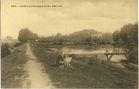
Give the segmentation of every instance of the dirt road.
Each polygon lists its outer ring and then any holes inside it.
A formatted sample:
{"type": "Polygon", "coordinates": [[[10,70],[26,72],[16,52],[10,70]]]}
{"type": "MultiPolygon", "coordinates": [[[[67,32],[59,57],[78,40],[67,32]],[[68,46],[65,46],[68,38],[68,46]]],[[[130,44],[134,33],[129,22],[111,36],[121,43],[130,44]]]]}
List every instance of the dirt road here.
{"type": "Polygon", "coordinates": [[[29,43],[27,43],[26,55],[28,60],[28,61],[25,66],[25,70],[26,70],[28,76],[27,79],[26,78],[23,82],[23,88],[48,88],[46,89],[54,88],[54,87],[48,74],[42,70],[44,69],[40,62],[38,62],[36,57],[34,55],[32,51],[29,43]]]}

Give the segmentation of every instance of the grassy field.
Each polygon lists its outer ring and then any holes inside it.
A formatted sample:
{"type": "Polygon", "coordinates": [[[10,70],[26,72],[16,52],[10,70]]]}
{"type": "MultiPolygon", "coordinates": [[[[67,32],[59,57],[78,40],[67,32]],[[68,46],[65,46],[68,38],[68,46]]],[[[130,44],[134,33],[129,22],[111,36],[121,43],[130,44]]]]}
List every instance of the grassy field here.
{"type": "Polygon", "coordinates": [[[2,84],[1,82],[2,88],[18,88],[22,87],[22,80],[26,72],[24,71],[23,67],[26,62],[26,59],[25,54],[26,48],[25,44],[22,45],[15,48],[14,49],[14,53],[12,53],[7,56],[2,58],[1,61],[1,78],[2,84]]]}
{"type": "Polygon", "coordinates": [[[53,66],[57,57],[57,52],[53,50],[51,50],[51,48],[58,48],[58,46],[54,46],[54,47],[51,45],[51,46],[44,43],[32,43],[31,47],[33,48],[33,51],[36,56],[37,57],[39,62],[43,62],[41,63],[45,66],[45,70],[49,75],[54,85],[59,88],[128,88],[133,89],[137,88],[137,82],[138,76],[137,72],[133,71],[130,71],[126,69],[120,68],[115,67],[108,64],[109,63],[104,63],[97,60],[93,57],[89,57],[87,56],[82,59],[86,60],[88,59],[93,60],[91,65],[86,62],[84,61],[81,61],[81,57],[79,56],[74,56],[72,61],[71,62],[71,63],[75,70],[73,71],[69,69],[65,68],[61,68],[54,66],[53,66]]]}

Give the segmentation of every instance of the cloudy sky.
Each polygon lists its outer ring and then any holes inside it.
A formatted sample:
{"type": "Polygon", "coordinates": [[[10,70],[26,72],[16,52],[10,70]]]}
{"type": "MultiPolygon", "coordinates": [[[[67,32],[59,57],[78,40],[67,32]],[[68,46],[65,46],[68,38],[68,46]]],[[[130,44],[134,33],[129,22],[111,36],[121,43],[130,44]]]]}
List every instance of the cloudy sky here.
{"type": "Polygon", "coordinates": [[[124,25],[129,23],[133,23],[137,22],[137,0],[2,0],[1,4],[2,4],[2,32],[2,38],[6,37],[7,36],[12,36],[13,38],[17,38],[19,30],[22,28],[28,28],[33,32],[37,33],[41,36],[48,36],[56,34],[56,33],[69,34],[73,32],[82,30],[83,29],[93,29],[97,31],[104,32],[112,32],[119,29],[124,25]],[[23,5],[53,5],[62,5],[62,7],[53,8],[51,7],[40,8],[34,7],[35,8],[19,7],[11,7],[11,5],[18,5],[16,6],[23,5]]]}

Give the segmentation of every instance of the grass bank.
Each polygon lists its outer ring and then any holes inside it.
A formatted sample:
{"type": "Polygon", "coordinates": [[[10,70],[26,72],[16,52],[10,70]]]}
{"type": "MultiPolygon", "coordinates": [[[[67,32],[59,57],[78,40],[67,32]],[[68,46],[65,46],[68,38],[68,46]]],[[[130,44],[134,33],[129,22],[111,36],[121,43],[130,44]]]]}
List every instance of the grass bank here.
{"type": "Polygon", "coordinates": [[[5,57],[4,56],[1,60],[1,84],[2,88],[21,88],[22,86],[22,79],[26,76],[22,76],[25,75],[25,71],[24,71],[23,67],[26,62],[27,61],[25,56],[26,46],[24,43],[23,45],[21,45],[17,47],[14,48],[14,52],[5,57]]]}
{"type": "Polygon", "coordinates": [[[62,69],[61,69],[58,67],[52,66],[56,63],[55,62],[57,56],[57,52],[53,50],[51,50],[51,48],[55,48],[59,46],[56,46],[48,45],[44,43],[32,43],[32,45],[33,51],[37,58],[40,63],[41,61],[45,68],[44,72],[45,70],[49,75],[54,85],[59,88],[134,88],[132,89],[136,88],[138,83],[137,82],[138,76],[137,72],[131,71],[129,71],[125,69],[115,67],[110,65],[106,63],[103,63],[93,57],[89,57],[87,56],[82,59],[86,60],[92,60],[92,64],[88,64],[87,62],[81,61],[81,57],[79,56],[74,56],[72,61],[71,62],[72,66],[76,69],[73,71],[72,71],[66,68],[62,69]]]}

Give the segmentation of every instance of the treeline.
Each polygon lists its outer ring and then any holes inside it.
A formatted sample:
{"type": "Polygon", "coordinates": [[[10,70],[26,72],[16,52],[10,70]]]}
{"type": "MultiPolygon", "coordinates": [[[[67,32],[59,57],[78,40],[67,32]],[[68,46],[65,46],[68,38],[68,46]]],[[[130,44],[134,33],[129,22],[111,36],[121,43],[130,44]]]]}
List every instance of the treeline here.
{"type": "Polygon", "coordinates": [[[123,46],[127,45],[125,46],[133,45],[137,45],[138,41],[138,24],[127,24],[129,25],[124,25],[120,30],[119,32],[118,30],[113,33],[113,41],[116,43],[114,44],[125,45],[123,46]]]}
{"type": "Polygon", "coordinates": [[[27,28],[23,28],[25,29],[21,29],[19,33],[18,40],[22,42],[26,42],[28,40],[37,40],[41,42],[47,42],[60,45],[65,44],[84,44],[91,45],[106,44],[112,44],[112,34],[110,33],[104,33],[98,32],[92,29],[85,29],[81,31],[72,33],[72,34],[67,35],[63,35],[59,33],[58,33],[55,35],[47,37],[40,37],[36,34],[32,32],[27,28]]]}
{"type": "MultiPolygon", "coordinates": [[[[36,40],[42,42],[46,42],[58,45],[69,44],[83,44],[91,46],[92,45],[110,44],[115,46],[117,47],[121,47],[125,48],[128,54],[127,56],[128,58],[127,63],[138,63],[138,24],[136,23],[137,24],[132,24],[124,25],[121,29],[116,31],[112,33],[104,33],[98,32],[92,29],[86,29],[81,31],[75,32],[71,34],[67,35],[63,35],[59,33],[55,35],[47,37],[39,37],[38,34],[32,32],[27,28],[22,29],[19,31],[18,40],[22,43],[23,43],[29,40],[36,41],[36,40]]],[[[8,48],[5,43],[2,47],[2,50],[8,49],[8,48]]],[[[5,54],[9,53],[9,51],[8,51],[6,52],[1,52],[5,54]]]]}
{"type": "Polygon", "coordinates": [[[128,60],[125,62],[131,63],[129,62],[136,63],[137,65],[138,61],[138,24],[136,23],[137,24],[132,24],[124,25],[118,32],[118,30],[113,33],[113,37],[114,45],[117,46],[121,46],[125,48],[125,50],[126,48],[128,53],[127,57],[128,55],[128,60]]]}
{"type": "Polygon", "coordinates": [[[23,28],[25,29],[22,29],[19,31],[18,40],[16,40],[9,36],[8,35],[2,43],[1,46],[1,57],[4,57],[8,55],[13,52],[15,46],[16,47],[22,45],[23,43],[29,40],[35,40],[39,38],[39,36],[35,33],[31,32],[28,28],[23,28]]]}
{"type": "Polygon", "coordinates": [[[78,31],[80,32],[75,32],[71,34],[67,35],[63,35],[59,33],[53,36],[45,37],[41,37],[40,36],[39,41],[46,42],[53,42],[55,44],[66,44],[64,43],[73,44],[85,44],[89,45],[104,44],[111,44],[112,42],[112,34],[110,33],[104,33],[98,32],[94,30],[84,29],[86,30],[78,31]]]}
{"type": "Polygon", "coordinates": [[[29,40],[35,40],[39,38],[38,34],[32,32],[27,28],[23,28],[25,29],[22,29],[19,31],[18,40],[22,42],[25,42],[29,40]]]}

